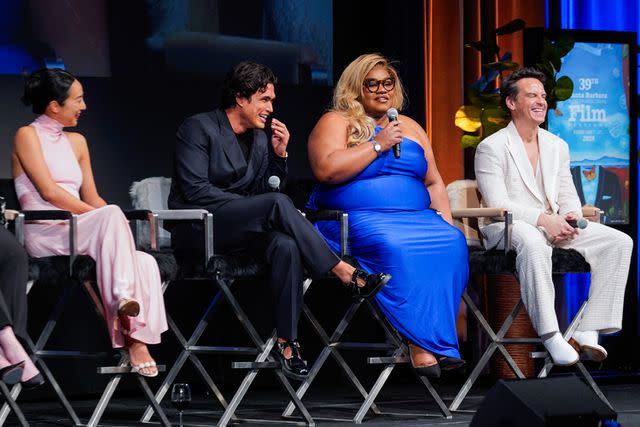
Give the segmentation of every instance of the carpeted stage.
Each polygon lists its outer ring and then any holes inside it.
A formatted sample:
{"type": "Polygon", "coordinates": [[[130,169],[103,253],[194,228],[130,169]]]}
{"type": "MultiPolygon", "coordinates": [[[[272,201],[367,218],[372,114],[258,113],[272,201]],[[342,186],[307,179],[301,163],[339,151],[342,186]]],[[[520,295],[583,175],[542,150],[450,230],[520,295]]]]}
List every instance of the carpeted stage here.
{"type": "MultiPolygon", "coordinates": [[[[385,415],[366,417],[362,425],[373,426],[468,426],[472,419],[474,410],[478,408],[488,387],[474,389],[463,405],[464,411],[454,413],[452,419],[444,419],[438,415],[436,406],[426,398],[425,390],[414,384],[409,385],[393,384],[386,388],[376,402],[385,415]]],[[[343,387],[332,388],[324,386],[311,390],[304,402],[315,420],[317,426],[344,426],[355,413],[361,402],[356,395],[343,387]]],[[[604,393],[618,413],[618,422],[625,427],[640,426],[640,377],[608,378],[596,378],[604,393]]],[[[283,425],[280,415],[284,404],[285,393],[278,389],[262,388],[249,394],[238,412],[238,416],[250,420],[256,425],[283,425]],[[256,421],[260,418],[270,418],[273,422],[256,421]]],[[[141,414],[144,403],[142,399],[129,393],[114,398],[104,415],[100,426],[124,426],[145,425],[137,422],[141,414]]],[[[184,426],[208,426],[215,425],[222,412],[220,406],[207,396],[203,390],[194,386],[192,403],[184,414],[184,426]]],[[[70,425],[57,401],[22,402],[21,405],[32,426],[70,425]]],[[[73,404],[82,420],[86,422],[97,400],[93,399],[73,399],[73,404]]],[[[435,384],[448,404],[459,388],[459,384],[444,384],[435,384]]],[[[171,424],[178,426],[178,416],[168,400],[162,403],[171,424]]],[[[5,425],[17,425],[12,415],[5,425]]]]}

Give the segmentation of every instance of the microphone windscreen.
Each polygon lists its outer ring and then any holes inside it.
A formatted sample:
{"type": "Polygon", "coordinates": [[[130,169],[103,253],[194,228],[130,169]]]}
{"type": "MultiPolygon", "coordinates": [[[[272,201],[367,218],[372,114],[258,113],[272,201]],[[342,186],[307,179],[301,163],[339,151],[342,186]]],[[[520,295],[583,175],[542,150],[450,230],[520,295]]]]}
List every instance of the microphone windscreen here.
{"type": "Polygon", "coordinates": [[[569,225],[575,228],[581,229],[585,229],[588,225],[589,221],[584,218],[580,218],[576,220],[569,220],[567,221],[569,225]]]}
{"type": "Polygon", "coordinates": [[[268,178],[268,184],[271,189],[275,191],[276,190],[278,190],[281,182],[280,178],[277,176],[273,175],[268,178]]]}
{"type": "Polygon", "coordinates": [[[397,120],[398,117],[398,113],[397,109],[393,108],[389,108],[386,113],[387,116],[390,121],[394,121],[397,120]]]}

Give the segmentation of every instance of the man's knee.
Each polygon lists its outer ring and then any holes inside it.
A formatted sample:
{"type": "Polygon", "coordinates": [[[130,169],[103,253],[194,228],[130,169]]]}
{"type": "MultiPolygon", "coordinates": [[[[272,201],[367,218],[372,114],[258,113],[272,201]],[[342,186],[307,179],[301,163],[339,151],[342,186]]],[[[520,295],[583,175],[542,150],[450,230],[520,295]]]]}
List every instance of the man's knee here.
{"type": "Polygon", "coordinates": [[[15,244],[10,245],[2,254],[2,260],[4,265],[10,266],[15,269],[18,268],[26,271],[28,267],[28,256],[25,250],[16,241],[15,244]]]}
{"type": "Polygon", "coordinates": [[[633,239],[628,235],[626,233],[620,232],[616,240],[618,245],[625,251],[631,253],[631,252],[633,248],[633,239]]]}
{"type": "Polygon", "coordinates": [[[258,196],[266,201],[271,205],[286,209],[296,209],[292,201],[287,195],[277,192],[273,192],[271,193],[265,193],[259,196],[258,196]]]}
{"type": "Polygon", "coordinates": [[[603,225],[598,224],[599,228],[594,231],[598,231],[597,237],[600,245],[604,245],[607,247],[606,251],[618,253],[621,251],[624,253],[631,253],[633,246],[633,241],[630,236],[623,232],[603,225]]]}
{"type": "Polygon", "coordinates": [[[289,260],[293,258],[299,256],[299,249],[294,239],[286,234],[280,233],[272,233],[267,249],[268,253],[280,258],[285,258],[289,260]]]}
{"type": "Polygon", "coordinates": [[[552,247],[548,245],[546,239],[543,234],[538,228],[526,223],[518,222],[514,224],[512,231],[512,240],[514,247],[519,254],[521,253],[543,255],[551,256],[552,251],[552,247]]]}

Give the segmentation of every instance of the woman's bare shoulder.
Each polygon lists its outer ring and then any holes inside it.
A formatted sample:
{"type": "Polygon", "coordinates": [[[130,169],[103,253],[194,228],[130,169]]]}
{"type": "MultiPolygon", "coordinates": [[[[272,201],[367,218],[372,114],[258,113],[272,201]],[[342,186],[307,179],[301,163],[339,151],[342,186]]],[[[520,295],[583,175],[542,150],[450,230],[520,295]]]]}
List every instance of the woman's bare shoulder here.
{"type": "Polygon", "coordinates": [[[406,137],[415,141],[424,146],[426,146],[430,143],[427,135],[425,131],[420,124],[410,117],[403,115],[399,115],[399,121],[403,124],[405,131],[406,137]]]}
{"type": "Polygon", "coordinates": [[[79,146],[77,147],[87,146],[87,141],[85,137],[81,134],[76,132],[65,132],[66,135],[70,142],[73,146],[79,146]]]}
{"type": "Polygon", "coordinates": [[[409,129],[416,131],[420,131],[424,132],[424,130],[420,124],[410,117],[405,115],[399,115],[399,118],[398,116],[399,121],[406,125],[409,129]]]}
{"type": "Polygon", "coordinates": [[[14,139],[14,146],[24,145],[25,144],[31,144],[37,142],[37,135],[35,130],[32,126],[23,126],[19,128],[16,132],[14,139]]]}
{"type": "Polygon", "coordinates": [[[323,124],[337,126],[341,126],[341,125],[346,127],[348,124],[348,119],[343,113],[335,111],[328,111],[322,115],[317,124],[323,124]]]}
{"type": "Polygon", "coordinates": [[[21,137],[28,137],[36,135],[35,129],[31,126],[30,125],[26,125],[19,128],[16,132],[16,138],[21,137]]]}
{"type": "Polygon", "coordinates": [[[67,136],[71,146],[76,156],[79,160],[86,158],[89,151],[88,146],[86,139],[82,134],[75,132],[64,132],[67,136]]]}

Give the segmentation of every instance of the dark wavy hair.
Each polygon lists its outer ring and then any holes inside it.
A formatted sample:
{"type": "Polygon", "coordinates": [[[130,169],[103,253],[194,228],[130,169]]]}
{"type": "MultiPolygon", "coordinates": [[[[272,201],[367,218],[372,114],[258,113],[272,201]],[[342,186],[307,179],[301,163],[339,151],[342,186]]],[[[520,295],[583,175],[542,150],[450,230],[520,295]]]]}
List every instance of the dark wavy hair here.
{"type": "Polygon", "coordinates": [[[275,74],[267,67],[261,64],[250,62],[241,62],[226,74],[223,84],[220,102],[222,108],[226,109],[236,105],[236,97],[239,96],[247,99],[257,92],[265,90],[266,86],[270,83],[275,85],[277,81],[275,74]]]}
{"type": "Polygon", "coordinates": [[[501,105],[508,114],[510,111],[506,105],[506,99],[509,98],[515,99],[518,92],[517,82],[522,79],[527,78],[533,78],[539,80],[544,87],[546,80],[544,73],[532,67],[525,67],[527,68],[522,68],[515,71],[502,80],[500,91],[501,99],[501,105]]]}
{"type": "Polygon", "coordinates": [[[44,68],[34,72],[26,78],[22,102],[27,106],[32,106],[32,111],[36,114],[43,114],[51,101],[56,101],[63,106],[68,96],[70,87],[76,79],[71,73],[61,69],[48,69],[44,68]]]}

